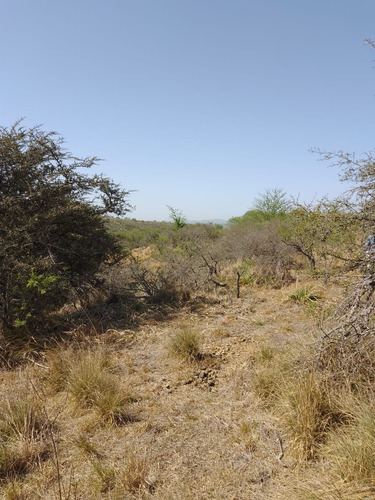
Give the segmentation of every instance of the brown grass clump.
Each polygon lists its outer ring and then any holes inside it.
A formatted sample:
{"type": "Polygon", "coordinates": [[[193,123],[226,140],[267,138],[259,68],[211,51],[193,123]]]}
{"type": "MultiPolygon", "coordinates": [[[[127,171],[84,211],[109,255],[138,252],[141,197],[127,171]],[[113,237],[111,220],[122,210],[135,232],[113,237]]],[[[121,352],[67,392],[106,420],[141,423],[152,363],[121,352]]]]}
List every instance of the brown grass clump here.
{"type": "Polygon", "coordinates": [[[94,474],[94,481],[100,493],[105,494],[110,494],[109,498],[115,500],[119,500],[123,499],[125,494],[137,496],[143,492],[152,492],[154,486],[150,484],[147,477],[148,473],[148,467],[146,459],[132,452],[120,467],[113,464],[102,459],[93,459],[91,463],[94,474]]]}
{"type": "Polygon", "coordinates": [[[5,479],[14,478],[23,475],[39,463],[47,452],[47,446],[45,440],[47,428],[47,423],[41,408],[30,399],[30,395],[23,393],[19,393],[7,398],[1,403],[0,414],[0,480],[5,479]]]}
{"type": "Polygon", "coordinates": [[[54,351],[50,357],[50,368],[48,381],[55,391],[67,389],[77,404],[85,408],[93,408],[102,422],[113,424],[121,424],[131,419],[129,412],[128,404],[131,398],[123,389],[118,379],[112,372],[112,363],[109,353],[99,349],[95,350],[82,350],[74,351],[70,349],[64,351],[54,351]]]}
{"type": "Polygon", "coordinates": [[[120,424],[125,422],[130,419],[128,408],[128,404],[130,400],[130,396],[124,392],[118,380],[110,370],[111,367],[109,355],[101,351],[88,351],[79,353],[70,368],[68,380],[69,391],[78,404],[88,408],[94,408],[102,421],[107,423],[116,424],[120,424]]]}
{"type": "Polygon", "coordinates": [[[168,347],[170,352],[175,356],[182,359],[187,360],[198,360],[201,356],[200,348],[201,344],[201,340],[199,335],[197,331],[187,326],[181,326],[179,330],[171,337],[168,347]]]}
{"type": "Polygon", "coordinates": [[[30,498],[28,492],[25,492],[21,482],[13,481],[10,483],[5,485],[4,488],[4,496],[5,500],[27,500],[30,498]]]}
{"type": "Polygon", "coordinates": [[[291,437],[291,446],[294,456],[300,461],[312,460],[316,458],[321,445],[325,440],[328,433],[339,420],[341,415],[337,408],[337,404],[331,395],[326,381],[321,379],[318,374],[312,372],[301,375],[296,381],[291,381],[286,385],[282,395],[283,415],[284,420],[291,437]]]}
{"type": "Polygon", "coordinates": [[[47,352],[47,364],[49,368],[48,373],[45,380],[50,389],[55,393],[63,391],[67,388],[69,375],[73,361],[76,357],[75,351],[71,348],[66,349],[61,347],[52,349],[47,352]]]}
{"type": "Polygon", "coordinates": [[[274,404],[280,396],[288,376],[289,365],[286,354],[280,349],[276,349],[268,344],[261,345],[261,347],[255,358],[255,365],[252,378],[252,384],[255,394],[268,404],[274,404]]]}
{"type": "Polygon", "coordinates": [[[324,450],[332,466],[333,473],[347,482],[353,482],[370,486],[375,484],[375,410],[374,405],[370,403],[362,398],[355,397],[351,397],[346,399],[343,405],[343,410],[348,421],[347,423],[331,433],[324,450]]]}

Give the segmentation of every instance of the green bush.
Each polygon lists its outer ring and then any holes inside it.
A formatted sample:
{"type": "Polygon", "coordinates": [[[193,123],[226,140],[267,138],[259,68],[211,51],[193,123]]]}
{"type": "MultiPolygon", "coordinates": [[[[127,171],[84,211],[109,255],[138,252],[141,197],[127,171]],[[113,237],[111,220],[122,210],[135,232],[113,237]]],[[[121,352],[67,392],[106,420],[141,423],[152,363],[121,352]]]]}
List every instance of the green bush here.
{"type": "Polygon", "coordinates": [[[49,330],[50,313],[58,311],[70,297],[84,296],[85,290],[95,282],[97,273],[103,264],[114,260],[121,250],[116,239],[108,234],[102,214],[109,213],[124,214],[130,209],[125,199],[128,193],[103,176],[95,175],[91,177],[80,172],[96,164],[97,158],[76,159],[62,147],[63,140],[53,132],[45,133],[38,127],[26,130],[17,123],[11,128],[0,127],[0,329],[5,335],[14,332],[29,338],[39,331],[49,330]],[[92,200],[99,200],[96,204],[92,200]]]}

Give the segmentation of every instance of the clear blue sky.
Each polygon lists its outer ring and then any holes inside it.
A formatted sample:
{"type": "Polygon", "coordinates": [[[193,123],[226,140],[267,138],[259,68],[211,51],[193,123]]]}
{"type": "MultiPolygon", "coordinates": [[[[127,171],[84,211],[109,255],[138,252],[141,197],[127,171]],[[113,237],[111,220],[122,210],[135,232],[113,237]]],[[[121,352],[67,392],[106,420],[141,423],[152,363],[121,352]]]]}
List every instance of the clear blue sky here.
{"type": "Polygon", "coordinates": [[[346,188],[338,179],[338,171],[308,152],[313,147],[362,153],[374,148],[375,88],[375,50],[363,44],[365,38],[375,38],[375,0],[0,0],[0,64],[1,80],[0,105],[1,126],[10,126],[22,116],[26,126],[42,125],[44,130],[56,130],[65,138],[69,151],[78,156],[97,156],[104,159],[98,170],[134,192],[129,199],[137,208],[129,217],[146,220],[168,220],[167,204],[181,210],[189,220],[222,218],[240,215],[250,208],[255,197],[269,188],[282,188],[289,194],[306,201],[325,195],[333,198],[346,188]]]}

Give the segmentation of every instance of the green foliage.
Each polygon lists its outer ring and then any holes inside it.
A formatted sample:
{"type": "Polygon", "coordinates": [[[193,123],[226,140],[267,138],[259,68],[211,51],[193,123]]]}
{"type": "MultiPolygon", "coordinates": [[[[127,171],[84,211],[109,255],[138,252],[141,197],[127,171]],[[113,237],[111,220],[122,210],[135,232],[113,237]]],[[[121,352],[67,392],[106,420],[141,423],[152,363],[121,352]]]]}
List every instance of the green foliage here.
{"type": "Polygon", "coordinates": [[[58,276],[40,274],[36,274],[34,268],[32,268],[28,277],[18,276],[18,282],[13,288],[14,297],[18,297],[18,301],[13,304],[11,310],[14,318],[13,327],[20,328],[32,324],[43,309],[45,314],[55,307],[56,297],[59,293],[58,289],[60,280],[58,276]]]}
{"type": "Polygon", "coordinates": [[[247,285],[250,285],[254,283],[256,278],[255,277],[253,273],[253,265],[252,261],[244,260],[239,267],[239,270],[241,282],[247,285]]]}
{"type": "Polygon", "coordinates": [[[255,198],[252,209],[248,211],[243,215],[229,219],[228,224],[229,226],[262,224],[275,219],[281,219],[291,210],[292,204],[287,198],[287,194],[282,189],[276,188],[267,190],[256,198],[255,198]]]}
{"type": "Polygon", "coordinates": [[[308,287],[303,287],[299,289],[298,289],[292,294],[290,296],[290,300],[303,304],[307,304],[316,303],[316,301],[320,298],[318,294],[316,294],[314,290],[308,287]]]}
{"type": "Polygon", "coordinates": [[[247,225],[251,225],[255,224],[262,223],[268,220],[266,216],[262,211],[258,210],[248,210],[243,216],[233,217],[228,220],[228,226],[247,225]]]}
{"type": "Polygon", "coordinates": [[[72,293],[83,292],[87,286],[95,282],[97,272],[103,263],[114,260],[120,251],[116,239],[108,234],[103,217],[105,213],[125,214],[130,208],[126,200],[128,193],[108,179],[99,175],[90,176],[81,172],[98,163],[96,158],[75,158],[63,148],[63,139],[53,132],[46,133],[37,128],[25,129],[18,122],[11,128],[0,127],[0,327],[4,334],[15,329],[31,335],[48,327],[47,319],[51,312],[56,311],[68,300],[72,293]]]}
{"type": "Polygon", "coordinates": [[[179,210],[167,205],[167,209],[168,208],[170,213],[170,217],[174,224],[174,230],[178,230],[182,228],[187,225],[187,220],[181,210],[179,210]]]}
{"type": "Polygon", "coordinates": [[[282,189],[278,188],[268,189],[262,194],[255,199],[253,205],[254,210],[262,213],[266,220],[283,217],[285,215],[290,211],[291,207],[291,202],[287,199],[287,195],[282,189]]]}
{"type": "Polygon", "coordinates": [[[299,205],[283,219],[280,228],[280,234],[284,242],[292,247],[307,258],[311,269],[316,271],[318,258],[326,268],[330,257],[337,260],[347,261],[356,260],[358,253],[358,247],[356,243],[358,231],[358,224],[349,212],[345,211],[345,205],[339,201],[333,202],[322,200],[314,205],[310,204],[299,205]]]}
{"type": "Polygon", "coordinates": [[[124,248],[131,249],[153,245],[161,246],[166,244],[170,238],[170,223],[165,222],[147,221],[138,221],[134,219],[106,217],[106,224],[109,232],[116,237],[124,248]]]}

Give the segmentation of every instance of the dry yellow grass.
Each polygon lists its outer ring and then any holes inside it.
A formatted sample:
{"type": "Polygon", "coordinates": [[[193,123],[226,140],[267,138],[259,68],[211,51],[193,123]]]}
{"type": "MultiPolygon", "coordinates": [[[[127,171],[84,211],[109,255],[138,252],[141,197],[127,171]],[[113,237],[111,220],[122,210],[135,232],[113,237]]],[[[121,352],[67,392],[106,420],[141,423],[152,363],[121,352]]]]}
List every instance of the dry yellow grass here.
{"type": "MultiPolygon", "coordinates": [[[[121,332],[93,339],[111,361],[103,366],[106,375],[113,377],[126,398],[129,389],[134,397],[125,404],[133,418],[113,425],[94,415],[90,405],[78,403],[72,394],[66,363],[74,358],[65,352],[46,354],[45,366],[34,366],[18,373],[3,370],[0,390],[6,398],[14,391],[12,383],[16,377],[18,387],[27,386],[29,379],[42,397],[41,402],[49,419],[54,425],[52,433],[56,447],[55,455],[50,438],[46,452],[22,476],[1,478],[1,497],[7,500],[38,499],[84,499],[227,500],[308,499],[361,498],[345,496],[345,488],[339,485],[333,494],[329,474],[334,472],[334,465],[328,471],[319,460],[319,445],[314,451],[315,461],[296,468],[295,446],[280,405],[286,381],[293,380],[294,361],[308,350],[316,337],[314,317],[288,299],[295,286],[279,290],[257,289],[243,289],[241,299],[230,302],[224,297],[220,302],[174,313],[164,320],[142,324],[135,333],[133,342],[127,346],[121,343],[121,332]],[[169,354],[166,344],[180,328],[200,332],[199,357],[192,363],[185,363],[169,354]],[[262,373],[269,378],[266,392],[256,383],[262,373]]],[[[75,371],[80,371],[77,357],[75,371]]]]}

